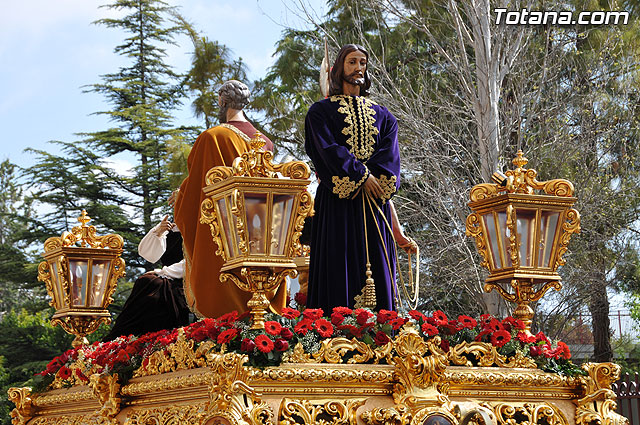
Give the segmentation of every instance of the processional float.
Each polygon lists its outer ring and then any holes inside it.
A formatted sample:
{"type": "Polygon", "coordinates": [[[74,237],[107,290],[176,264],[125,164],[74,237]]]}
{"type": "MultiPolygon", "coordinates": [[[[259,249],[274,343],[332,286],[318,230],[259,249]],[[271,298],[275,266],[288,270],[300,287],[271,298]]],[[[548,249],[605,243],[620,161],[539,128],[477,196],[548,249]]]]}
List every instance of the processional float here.
{"type": "MultiPolygon", "coordinates": [[[[122,381],[115,372],[86,366],[90,359],[81,358],[63,367],[88,371],[86,382],[62,378],[58,372],[46,392],[34,393],[28,388],[10,388],[9,397],[17,406],[12,412],[13,424],[240,424],[245,425],[270,424],[519,425],[623,425],[627,420],[615,412],[615,396],[610,386],[619,376],[620,367],[612,363],[584,364],[581,373],[569,376],[541,371],[534,360],[519,350],[509,356],[501,355],[494,344],[468,340],[446,349],[439,335],[426,337],[416,325],[416,315],[383,344],[370,344],[356,338],[328,338],[319,342],[311,353],[300,342],[286,352],[279,366],[249,367],[249,354],[227,350],[227,345],[194,337],[184,327],[175,332],[175,341],[145,358],[128,381],[122,381]]],[[[224,258],[223,278],[254,294],[250,307],[252,319],[245,332],[264,332],[264,293],[295,272],[296,242],[305,216],[312,211],[312,201],[306,190],[309,172],[304,163],[271,164],[271,153],[262,152],[259,140],[252,141],[252,150],[236,160],[232,167],[214,168],[208,173],[200,221],[209,227],[219,252],[224,258]]],[[[565,180],[536,181],[536,171],[523,168],[527,161],[519,151],[514,166],[494,184],[479,184],[470,191],[472,213],[465,224],[490,272],[484,289],[498,291],[504,298],[517,304],[516,315],[524,322],[522,338],[530,338],[531,304],[551,288],[560,289],[559,269],[571,235],[579,230],[579,214],[571,207],[575,200],[571,183],[565,180]]],[[[47,270],[56,270],[66,279],[68,267],[47,258],[47,270]]],[[[59,289],[47,282],[52,293],[60,292],[69,300],[64,282],[59,289]]]]}

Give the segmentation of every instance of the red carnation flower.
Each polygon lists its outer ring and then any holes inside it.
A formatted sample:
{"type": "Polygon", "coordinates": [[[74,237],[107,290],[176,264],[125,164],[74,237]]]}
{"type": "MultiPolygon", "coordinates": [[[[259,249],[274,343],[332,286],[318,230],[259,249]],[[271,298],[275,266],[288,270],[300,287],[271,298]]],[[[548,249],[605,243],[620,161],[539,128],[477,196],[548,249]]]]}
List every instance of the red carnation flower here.
{"type": "Polygon", "coordinates": [[[291,339],[293,337],[293,333],[289,328],[283,327],[281,331],[280,332],[280,336],[287,340],[291,339]]]}
{"type": "Polygon", "coordinates": [[[115,358],[115,362],[119,362],[124,363],[129,361],[129,356],[125,350],[121,349],[120,349],[117,354],[115,358]]]}
{"type": "Polygon", "coordinates": [[[236,322],[238,318],[238,312],[234,310],[234,311],[225,314],[219,317],[217,320],[221,327],[222,326],[229,326],[236,322]]]}
{"type": "Polygon", "coordinates": [[[302,312],[303,317],[306,319],[313,321],[318,319],[322,317],[323,315],[323,310],[319,308],[317,309],[307,309],[302,312]]]}
{"type": "Polygon", "coordinates": [[[499,331],[503,331],[505,330],[501,322],[497,319],[493,318],[484,327],[485,330],[489,330],[494,332],[499,331]]]}
{"type": "Polygon", "coordinates": [[[311,320],[306,319],[302,319],[301,321],[296,324],[293,331],[299,334],[306,335],[309,330],[311,330],[313,323],[311,320]]]}
{"type": "Polygon", "coordinates": [[[357,324],[361,326],[364,326],[367,322],[370,317],[370,313],[369,312],[365,310],[361,310],[357,315],[356,320],[357,324]]]}
{"type": "Polygon", "coordinates": [[[244,338],[241,343],[241,351],[246,352],[253,352],[256,346],[255,342],[249,338],[244,338]]]}
{"type": "Polygon", "coordinates": [[[300,316],[300,312],[298,310],[287,307],[286,307],[282,309],[281,315],[284,317],[288,319],[295,319],[299,317],[300,316]]]}
{"type": "Polygon", "coordinates": [[[278,322],[274,321],[268,321],[264,323],[266,333],[276,336],[279,335],[281,330],[282,330],[282,326],[278,322]]]}
{"type": "Polygon", "coordinates": [[[448,324],[448,319],[444,312],[440,310],[436,310],[432,315],[436,322],[436,325],[440,326],[443,325],[448,324]]]}
{"type": "Polygon", "coordinates": [[[66,366],[62,366],[58,371],[58,375],[61,379],[65,380],[70,378],[72,373],[71,369],[70,369],[66,366]]]}
{"type": "Polygon", "coordinates": [[[458,330],[457,326],[453,325],[453,324],[448,323],[438,326],[439,330],[442,335],[454,335],[458,330]]]}
{"type": "Polygon", "coordinates": [[[526,344],[531,343],[535,343],[536,341],[536,337],[532,335],[527,335],[526,333],[522,332],[518,332],[517,337],[520,342],[526,344]]]}
{"type": "Polygon", "coordinates": [[[426,321],[426,316],[422,313],[416,310],[412,310],[408,312],[409,316],[417,322],[422,322],[426,321]]]}
{"type": "Polygon", "coordinates": [[[353,313],[356,317],[362,313],[365,312],[368,318],[373,317],[373,313],[369,311],[364,309],[358,308],[353,311],[353,313]]]}
{"type": "Polygon", "coordinates": [[[307,297],[306,293],[298,292],[297,292],[294,297],[294,299],[297,305],[300,306],[306,306],[307,301],[307,297]]]}
{"type": "Polygon", "coordinates": [[[491,343],[497,347],[501,347],[511,340],[511,334],[505,330],[496,330],[491,337],[491,343]]]}
{"type": "Polygon", "coordinates": [[[438,329],[434,326],[426,322],[422,324],[421,329],[424,334],[428,337],[430,337],[438,334],[438,329]]]}
{"type": "Polygon", "coordinates": [[[558,341],[557,346],[559,350],[560,352],[561,350],[561,356],[565,359],[569,360],[571,357],[571,353],[569,348],[568,345],[561,341],[558,341]]]}
{"type": "Polygon", "coordinates": [[[397,318],[392,319],[389,323],[392,327],[393,330],[397,330],[401,328],[407,321],[407,319],[401,318],[395,317],[397,318]]]}
{"type": "Polygon", "coordinates": [[[543,342],[546,344],[550,344],[549,340],[547,338],[541,330],[539,333],[535,335],[536,341],[537,342],[543,342]]]}
{"type": "Polygon", "coordinates": [[[264,353],[268,353],[272,351],[274,348],[274,342],[266,335],[262,334],[257,336],[256,337],[254,341],[258,350],[264,353]]]}
{"type": "Polygon", "coordinates": [[[477,325],[477,321],[471,317],[466,315],[460,315],[458,318],[458,322],[465,328],[472,329],[476,327],[477,325]]]}
{"type": "Polygon", "coordinates": [[[398,317],[397,312],[382,309],[378,312],[377,317],[377,323],[382,324],[386,323],[398,317]]]}
{"type": "Polygon", "coordinates": [[[276,351],[284,351],[288,350],[289,346],[289,344],[286,340],[282,339],[277,339],[274,344],[274,347],[276,351]]]}
{"type": "Polygon", "coordinates": [[[378,331],[375,336],[374,341],[376,345],[381,346],[386,344],[390,342],[390,338],[389,337],[386,333],[382,331],[378,331]]]}
{"type": "Polygon", "coordinates": [[[218,344],[226,344],[230,342],[238,335],[239,331],[239,330],[235,328],[231,328],[226,330],[221,333],[220,334],[217,339],[218,344]]]}
{"type": "Polygon", "coordinates": [[[334,307],[333,309],[333,313],[337,313],[343,315],[343,316],[350,315],[353,313],[352,309],[351,309],[347,307],[343,307],[339,306],[340,307],[334,307]]]}
{"type": "Polygon", "coordinates": [[[542,351],[541,347],[534,345],[532,346],[530,346],[529,350],[530,354],[532,357],[536,357],[542,355],[542,351]]]}
{"type": "Polygon", "coordinates": [[[208,333],[207,329],[201,327],[190,333],[190,338],[196,341],[196,342],[200,342],[204,340],[204,339],[208,337],[208,333]]]}
{"type": "Polygon", "coordinates": [[[337,326],[338,325],[342,324],[345,318],[344,315],[340,314],[340,313],[335,311],[335,308],[334,311],[331,315],[331,323],[337,326]]]}
{"type": "Polygon", "coordinates": [[[315,321],[314,326],[315,329],[321,337],[326,338],[327,338],[333,335],[333,331],[334,331],[333,327],[330,322],[324,319],[319,319],[315,321]]]}
{"type": "Polygon", "coordinates": [[[356,338],[361,338],[362,336],[362,331],[357,327],[353,325],[347,324],[346,325],[342,325],[338,326],[338,329],[346,332],[346,334],[356,338]]]}
{"type": "Polygon", "coordinates": [[[483,329],[474,339],[476,341],[482,341],[483,337],[491,334],[491,331],[487,329],[483,329]]]}
{"type": "Polygon", "coordinates": [[[74,369],[75,373],[75,374],[80,380],[84,382],[88,382],[89,380],[89,378],[79,369],[74,369]]]}

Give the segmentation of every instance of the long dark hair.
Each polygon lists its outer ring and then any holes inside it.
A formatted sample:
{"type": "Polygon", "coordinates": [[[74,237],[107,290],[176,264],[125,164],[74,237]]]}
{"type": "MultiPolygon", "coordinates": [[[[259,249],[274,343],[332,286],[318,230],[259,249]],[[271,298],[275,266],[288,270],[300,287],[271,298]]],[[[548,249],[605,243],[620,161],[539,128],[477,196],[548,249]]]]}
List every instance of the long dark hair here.
{"type": "Polygon", "coordinates": [[[360,96],[369,96],[369,89],[371,85],[371,81],[368,74],[368,66],[369,54],[362,46],[354,44],[347,44],[342,47],[338,53],[338,54],[330,73],[329,96],[343,94],[343,89],[342,84],[343,80],[344,62],[347,55],[352,52],[357,51],[364,53],[367,59],[367,68],[365,69],[364,76],[365,83],[360,89],[360,96]]]}

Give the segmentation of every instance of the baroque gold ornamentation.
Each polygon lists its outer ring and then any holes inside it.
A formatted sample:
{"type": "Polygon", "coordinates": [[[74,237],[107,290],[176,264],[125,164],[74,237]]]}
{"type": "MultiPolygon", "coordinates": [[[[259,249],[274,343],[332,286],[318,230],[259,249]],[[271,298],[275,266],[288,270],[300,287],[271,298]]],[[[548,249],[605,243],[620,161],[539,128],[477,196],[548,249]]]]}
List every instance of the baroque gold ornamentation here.
{"type": "Polygon", "coordinates": [[[388,356],[391,352],[393,345],[389,343],[375,349],[373,349],[367,344],[354,338],[350,340],[346,338],[333,338],[322,341],[321,349],[312,356],[319,362],[323,361],[332,364],[343,363],[343,357],[347,354],[356,352],[360,354],[354,354],[347,360],[347,364],[364,363],[373,360],[373,364],[378,364],[380,360],[388,356]]]}
{"type": "Polygon", "coordinates": [[[209,390],[210,399],[206,406],[207,415],[203,423],[214,418],[224,418],[232,424],[247,425],[257,425],[271,422],[273,411],[266,403],[262,402],[260,394],[247,384],[250,376],[250,369],[243,364],[248,360],[247,356],[233,353],[219,354],[211,354],[212,366],[212,372],[209,390]]]}
{"type": "Polygon", "coordinates": [[[250,329],[264,329],[264,319],[270,304],[270,303],[265,293],[276,289],[287,275],[294,279],[297,275],[297,269],[285,269],[278,271],[270,269],[242,267],[240,271],[242,279],[231,272],[224,272],[219,275],[220,282],[225,282],[229,279],[241,289],[253,293],[251,299],[247,302],[252,318],[252,325],[250,329]]]}
{"type": "Polygon", "coordinates": [[[572,208],[567,211],[565,218],[566,220],[562,226],[564,233],[562,234],[558,248],[558,260],[554,267],[554,271],[560,266],[566,263],[562,256],[567,252],[568,248],[569,241],[572,235],[580,232],[580,216],[578,211],[572,208]]]}
{"type": "Polygon", "coordinates": [[[166,350],[158,351],[154,352],[150,357],[146,365],[139,368],[135,371],[133,377],[151,376],[174,371],[202,367],[207,364],[207,355],[213,348],[215,344],[211,341],[202,342],[194,351],[194,340],[186,340],[183,329],[179,329],[177,339],[175,343],[169,345],[166,350]]]}
{"type": "MultiPolygon", "coordinates": [[[[263,369],[265,370],[254,369],[251,376],[251,383],[264,385],[264,391],[272,391],[272,384],[276,382],[290,382],[303,383],[312,381],[330,385],[325,392],[338,392],[334,383],[338,382],[359,388],[373,384],[382,387],[374,392],[381,394],[387,394],[391,392],[383,388],[394,382],[395,371],[391,366],[377,366],[377,368],[336,366],[332,367],[328,365],[318,366],[314,364],[309,367],[295,367],[285,366],[263,369]]],[[[300,393],[305,393],[306,389],[301,387],[300,393]]]]}
{"type": "Polygon", "coordinates": [[[497,418],[499,425],[534,424],[559,425],[569,425],[568,421],[561,410],[548,403],[532,403],[527,402],[523,403],[485,403],[486,408],[492,408],[497,418]]]}
{"type": "Polygon", "coordinates": [[[24,425],[30,420],[34,412],[31,395],[31,388],[26,387],[20,388],[11,387],[8,391],[8,399],[15,404],[16,407],[11,411],[12,425],[24,425]]]}
{"type": "MultiPolygon", "coordinates": [[[[451,412],[449,408],[434,406],[425,407],[417,409],[412,409],[405,405],[389,408],[376,408],[366,412],[362,413],[361,418],[365,424],[372,425],[424,425],[431,416],[441,417],[452,424],[458,424],[458,420],[451,412]]],[[[438,419],[435,423],[445,425],[438,419]]],[[[478,425],[494,425],[496,424],[487,423],[478,425]]]]}
{"type": "Polygon", "coordinates": [[[388,357],[388,363],[395,366],[398,381],[394,386],[393,398],[397,406],[407,405],[414,414],[417,408],[446,405],[448,401],[446,395],[441,393],[438,386],[442,381],[448,362],[447,355],[439,348],[440,340],[437,336],[427,341],[424,341],[411,321],[403,327],[401,332],[393,341],[393,346],[397,355],[388,357]]]}
{"type": "Polygon", "coordinates": [[[118,382],[118,373],[112,375],[98,374],[91,375],[89,385],[102,407],[95,413],[95,416],[101,416],[110,421],[113,420],[120,410],[121,398],[119,393],[120,389],[120,385],[118,382]]]}
{"type": "Polygon", "coordinates": [[[205,403],[189,405],[172,405],[161,408],[144,409],[136,410],[128,414],[127,418],[123,425],[171,424],[198,424],[203,423],[205,408],[205,403]]]}
{"type": "Polygon", "coordinates": [[[448,358],[451,364],[471,367],[474,364],[464,355],[471,354],[477,359],[477,365],[481,367],[489,367],[495,365],[499,367],[510,368],[537,368],[536,364],[532,359],[525,357],[520,351],[508,359],[504,356],[498,353],[496,347],[491,344],[482,342],[463,342],[451,348],[448,354],[448,358]]]}
{"type": "Polygon", "coordinates": [[[354,193],[365,181],[368,177],[370,173],[368,169],[366,169],[364,174],[361,179],[357,182],[351,180],[349,176],[341,177],[336,176],[332,176],[332,182],[334,186],[332,190],[334,194],[337,194],[339,198],[343,199],[347,199],[351,197],[354,193]]]}
{"type": "Polygon", "coordinates": [[[356,425],[357,421],[356,410],[364,404],[366,400],[362,399],[350,399],[342,401],[296,399],[284,398],[281,403],[278,415],[278,425],[292,425],[301,423],[307,425],[321,424],[332,425],[356,425]]]}
{"type": "Polygon", "coordinates": [[[376,111],[372,107],[376,103],[365,97],[359,96],[354,96],[338,95],[329,97],[332,102],[339,102],[338,112],[344,115],[344,119],[345,127],[343,127],[342,132],[347,138],[346,142],[349,147],[350,152],[358,159],[362,161],[368,160],[374,152],[375,136],[379,134],[379,130],[375,126],[375,117],[376,111]]]}
{"type": "Polygon", "coordinates": [[[304,253],[304,248],[299,240],[303,230],[305,219],[310,216],[314,215],[313,205],[314,207],[314,198],[306,191],[301,194],[299,205],[296,212],[296,217],[294,223],[294,232],[292,237],[293,243],[290,248],[289,256],[294,257],[299,256],[299,253],[304,253]]]}
{"type": "Polygon", "coordinates": [[[476,247],[483,260],[479,266],[489,268],[489,256],[486,245],[485,240],[480,223],[480,215],[474,212],[469,215],[466,220],[466,235],[475,239],[476,243],[476,247]]]}
{"type": "Polygon", "coordinates": [[[611,388],[611,384],[617,381],[620,375],[620,366],[613,363],[587,363],[582,365],[582,369],[588,373],[588,377],[581,377],[582,384],[584,395],[581,399],[575,401],[577,406],[576,411],[576,425],[628,425],[628,419],[615,412],[617,406],[616,401],[616,395],[611,388]]]}

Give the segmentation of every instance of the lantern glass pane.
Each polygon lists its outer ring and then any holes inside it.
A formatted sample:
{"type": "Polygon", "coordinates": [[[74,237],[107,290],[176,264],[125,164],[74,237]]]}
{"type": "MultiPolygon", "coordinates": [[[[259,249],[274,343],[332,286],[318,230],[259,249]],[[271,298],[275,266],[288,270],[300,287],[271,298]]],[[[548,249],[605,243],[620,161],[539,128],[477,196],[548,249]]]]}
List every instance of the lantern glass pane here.
{"type": "Polygon", "coordinates": [[[541,211],[540,235],[540,239],[538,261],[538,267],[551,267],[550,261],[553,248],[553,244],[557,228],[560,213],[555,211],[541,211]]]}
{"type": "Polygon", "coordinates": [[[268,225],[267,220],[267,193],[245,193],[244,198],[244,204],[246,216],[246,227],[248,234],[249,253],[253,254],[264,254],[266,251],[266,233],[268,225]]]}
{"type": "Polygon", "coordinates": [[[111,262],[110,260],[93,260],[91,271],[92,277],[92,283],[90,292],[89,303],[90,307],[102,307],[104,299],[111,262]]]}
{"type": "Polygon", "coordinates": [[[65,300],[64,293],[61,286],[60,279],[58,272],[58,267],[57,260],[53,259],[55,260],[50,261],[49,264],[51,273],[53,290],[54,294],[54,303],[56,309],[60,309],[64,304],[65,300]]]}
{"type": "Polygon", "coordinates": [[[498,220],[502,245],[505,264],[505,267],[512,267],[513,265],[511,258],[510,238],[510,230],[507,226],[507,216],[506,211],[501,211],[503,212],[498,212],[498,220]]]}
{"type": "Polygon", "coordinates": [[[69,265],[71,293],[71,306],[85,306],[87,293],[87,260],[81,259],[69,259],[69,265]]]}
{"type": "Polygon", "coordinates": [[[237,256],[237,244],[234,244],[231,233],[232,229],[232,223],[229,219],[229,214],[227,208],[228,202],[227,198],[222,198],[217,201],[219,213],[220,221],[220,225],[222,228],[223,236],[223,245],[224,249],[227,259],[234,258],[237,256]]]}
{"type": "Polygon", "coordinates": [[[519,245],[520,265],[524,267],[530,267],[534,266],[533,258],[534,254],[536,212],[535,210],[522,210],[518,209],[516,213],[517,219],[517,223],[516,227],[518,238],[517,240],[519,245]]]}
{"type": "Polygon", "coordinates": [[[503,268],[503,266],[500,255],[499,250],[498,231],[496,227],[493,213],[490,213],[483,215],[483,219],[485,228],[487,229],[487,233],[489,250],[493,259],[493,263],[497,269],[503,268]]]}
{"type": "Polygon", "coordinates": [[[271,243],[271,254],[276,255],[284,255],[285,253],[286,239],[292,215],[292,211],[295,199],[294,195],[282,195],[274,194],[273,201],[273,214],[272,227],[273,237],[271,243]]]}

